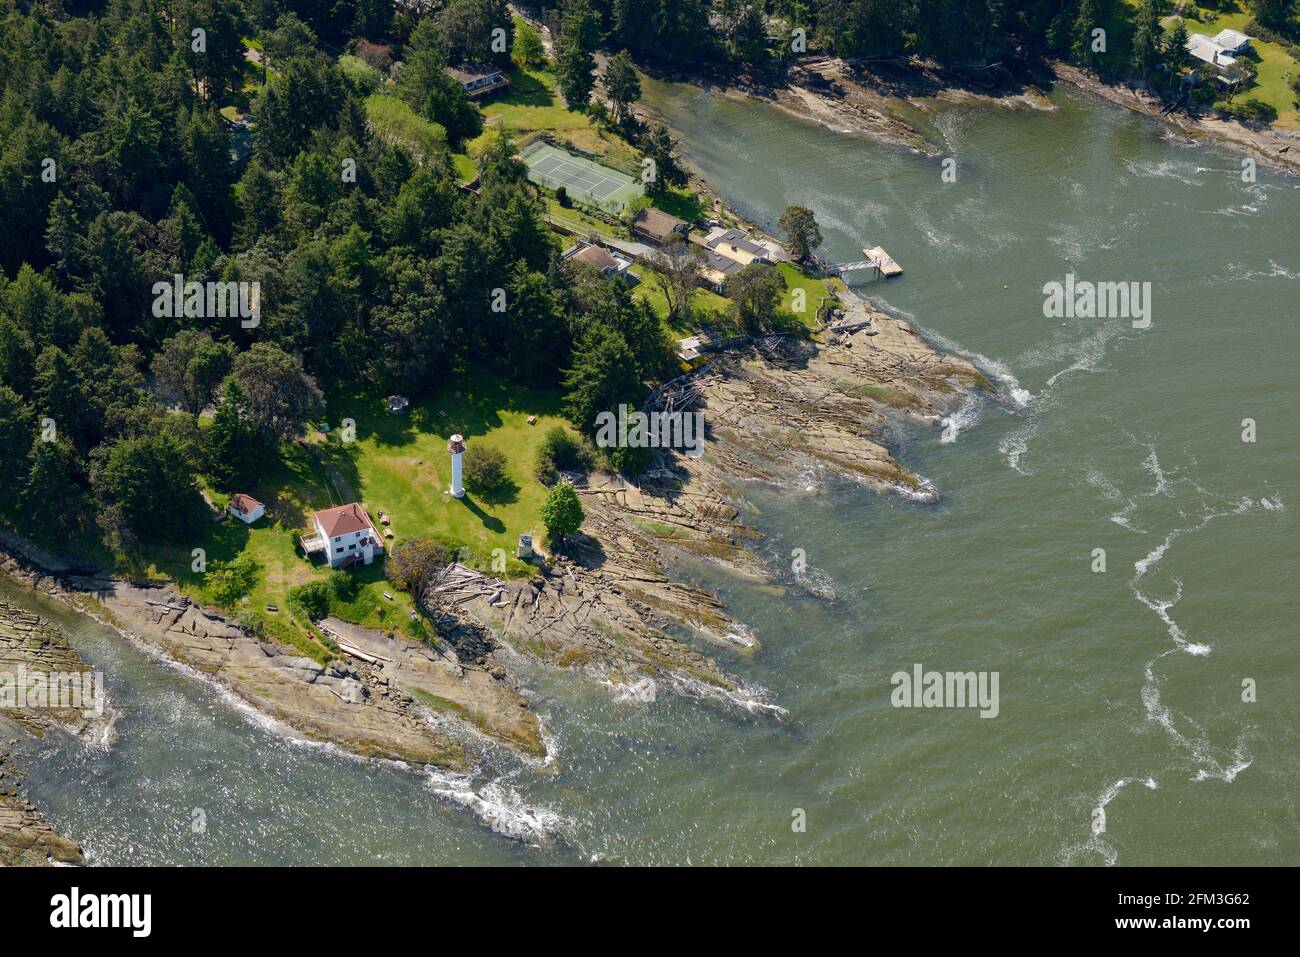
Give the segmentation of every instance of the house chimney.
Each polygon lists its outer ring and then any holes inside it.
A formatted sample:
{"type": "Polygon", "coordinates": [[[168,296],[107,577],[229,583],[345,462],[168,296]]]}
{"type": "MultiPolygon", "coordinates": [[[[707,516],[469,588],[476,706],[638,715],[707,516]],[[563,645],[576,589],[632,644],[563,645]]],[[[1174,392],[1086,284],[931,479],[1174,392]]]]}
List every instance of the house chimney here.
{"type": "Polygon", "coordinates": [[[451,454],[451,482],[450,493],[453,497],[460,498],[465,495],[462,483],[462,456],[465,450],[465,444],[463,436],[459,434],[455,434],[450,437],[448,450],[451,454]]]}

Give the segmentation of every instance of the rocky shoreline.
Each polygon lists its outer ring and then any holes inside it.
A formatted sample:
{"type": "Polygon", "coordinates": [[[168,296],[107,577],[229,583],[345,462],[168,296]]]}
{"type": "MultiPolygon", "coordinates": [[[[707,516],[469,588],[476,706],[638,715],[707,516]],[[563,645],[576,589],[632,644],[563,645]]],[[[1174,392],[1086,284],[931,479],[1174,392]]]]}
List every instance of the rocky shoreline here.
{"type": "Polygon", "coordinates": [[[520,655],[548,667],[576,670],[631,697],[645,697],[647,679],[672,691],[748,712],[780,716],[782,710],[694,647],[688,636],[742,653],[758,647],[749,627],[731,617],[713,594],[674,578],[672,564],[682,558],[707,561],[752,579],[770,582],[776,577],[754,550],[761,536],[742,522],[740,484],[808,472],[834,472],[884,492],[930,501],[937,492],[894,459],[881,438],[890,420],[901,415],[931,425],[968,390],[991,388],[980,372],[964,360],[939,353],[904,323],[849,295],[847,315],[819,341],[774,336],[719,355],[675,387],[687,390],[707,421],[706,452],[700,459],[673,455],[636,481],[604,474],[572,475],[588,515],[583,531],[527,580],[500,581],[455,564],[424,594],[422,603],[444,640],[435,648],[330,620],[319,623],[349,646],[343,658],[324,665],[259,639],[216,612],[195,605],[170,586],[140,585],[103,574],[53,573],[40,562],[52,556],[21,553],[13,535],[7,536],[0,568],[219,685],[305,740],[325,741],[361,755],[461,770],[474,762],[473,749],[454,725],[462,723],[537,760],[547,756],[541,731],[519,673],[520,655]]]}
{"type": "Polygon", "coordinates": [[[29,675],[83,674],[91,671],[53,626],[38,616],[0,599],[0,671],[4,672],[4,693],[15,695],[12,701],[0,697],[0,866],[47,866],[57,864],[85,864],[83,853],[74,842],[57,833],[19,790],[24,774],[16,751],[20,736],[42,737],[55,728],[81,738],[103,738],[111,718],[87,716],[83,711],[67,708],[32,706],[16,697],[21,687],[17,679],[20,669],[29,675]]]}
{"type": "Polygon", "coordinates": [[[1183,114],[1164,114],[1160,101],[1137,90],[1105,83],[1093,75],[1071,65],[1057,62],[1053,65],[1058,77],[1075,86],[1093,93],[1109,101],[1161,122],[1171,129],[1194,139],[1210,139],[1244,150],[1265,164],[1294,173],[1300,172],[1300,133],[1289,133],[1269,128],[1253,129],[1238,123],[1205,116],[1193,117],[1183,114]]]}
{"type": "Polygon", "coordinates": [[[928,156],[938,156],[942,151],[899,113],[902,107],[926,111],[930,100],[979,103],[1000,108],[1054,110],[1046,92],[1054,82],[1065,82],[1157,121],[1192,140],[1210,139],[1243,150],[1269,166],[1292,172],[1300,171],[1300,132],[1248,127],[1234,121],[1182,113],[1165,114],[1162,101],[1130,87],[1107,83],[1091,73],[1060,60],[1050,63],[1050,72],[1021,82],[976,83],[966,76],[950,76],[934,64],[913,62],[903,69],[877,72],[859,71],[836,57],[818,55],[795,64],[785,84],[771,86],[725,82],[708,76],[676,73],[664,78],[688,82],[722,96],[763,101],[797,117],[814,120],[835,132],[866,133],[879,141],[928,156]]]}

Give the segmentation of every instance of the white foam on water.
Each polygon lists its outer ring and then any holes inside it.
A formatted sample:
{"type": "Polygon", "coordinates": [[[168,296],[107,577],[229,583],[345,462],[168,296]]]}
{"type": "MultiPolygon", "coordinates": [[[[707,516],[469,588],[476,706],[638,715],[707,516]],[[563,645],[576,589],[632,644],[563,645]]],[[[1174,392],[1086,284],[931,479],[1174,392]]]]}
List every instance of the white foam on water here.
{"type": "Polygon", "coordinates": [[[882,303],[878,303],[882,308],[904,319],[928,339],[944,350],[967,359],[977,366],[990,378],[1002,385],[1005,390],[1005,396],[1018,408],[1025,408],[1034,397],[1032,393],[1022,387],[1019,381],[1004,363],[967,349],[944,335],[921,326],[912,314],[900,309],[882,303]]]}
{"type": "Polygon", "coordinates": [[[941,444],[950,444],[955,442],[963,429],[973,425],[978,421],[983,404],[979,397],[973,393],[967,395],[959,407],[947,416],[940,419],[942,429],[940,440],[941,444]]]}
{"type": "Polygon", "coordinates": [[[470,774],[430,770],[427,777],[428,786],[433,793],[472,812],[478,820],[496,833],[532,845],[539,845],[553,838],[565,822],[561,815],[551,809],[526,803],[520,794],[502,780],[492,780],[476,791],[470,774]]]}
{"type": "Polygon", "coordinates": [[[766,689],[759,686],[747,686],[739,682],[735,691],[702,681],[692,676],[679,672],[670,672],[668,676],[678,693],[685,696],[712,700],[739,708],[751,714],[762,714],[784,719],[788,714],[788,710],[770,702],[771,693],[766,689]]]}
{"type": "Polygon", "coordinates": [[[1183,593],[1182,582],[1175,579],[1176,591],[1174,598],[1163,601],[1151,599],[1135,588],[1133,593],[1141,603],[1156,613],[1166,626],[1167,632],[1180,650],[1192,655],[1201,657],[1210,655],[1212,648],[1207,644],[1188,641],[1186,635],[1168,612],[1181,598],[1183,593]]]}
{"type": "Polygon", "coordinates": [[[1021,457],[1028,451],[1029,441],[1039,428],[1036,421],[1027,424],[1003,436],[999,442],[999,450],[1009,467],[1013,470],[1023,475],[1028,475],[1032,473],[1020,467],[1021,457]]]}
{"type": "Polygon", "coordinates": [[[907,500],[925,504],[933,504],[939,502],[939,494],[937,489],[929,479],[919,474],[913,473],[918,485],[914,487],[898,483],[888,483],[886,487],[907,500]]]}
{"type": "Polygon", "coordinates": [[[657,696],[657,685],[653,678],[647,677],[634,682],[626,683],[608,681],[604,682],[613,690],[616,701],[638,704],[646,704],[653,703],[657,696]]]}
{"type": "Polygon", "coordinates": [[[1132,175],[1147,178],[1169,178],[1190,186],[1203,186],[1203,180],[1194,177],[1209,170],[1192,162],[1170,159],[1157,162],[1136,160],[1125,160],[1125,166],[1132,175]]]}
{"type": "Polygon", "coordinates": [[[1300,279],[1300,270],[1287,268],[1271,258],[1266,269],[1239,263],[1230,263],[1227,267],[1227,273],[1206,278],[1201,281],[1210,284],[1230,283],[1237,284],[1262,279],[1286,279],[1293,280],[1300,279]]]}

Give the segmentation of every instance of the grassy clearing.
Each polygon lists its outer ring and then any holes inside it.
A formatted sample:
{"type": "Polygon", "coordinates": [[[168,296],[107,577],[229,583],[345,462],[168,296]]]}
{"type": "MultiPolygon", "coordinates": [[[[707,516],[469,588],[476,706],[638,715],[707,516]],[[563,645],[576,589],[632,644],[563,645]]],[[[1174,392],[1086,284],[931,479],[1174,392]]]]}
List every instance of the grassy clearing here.
{"type": "Polygon", "coordinates": [[[844,286],[837,280],[826,280],[807,275],[795,265],[786,262],[776,264],[786,284],[786,291],[781,304],[782,308],[793,313],[811,328],[815,326],[818,307],[824,297],[837,295],[844,286]],[[804,309],[796,309],[796,290],[802,290],[804,309]]]}
{"type": "Polygon", "coordinates": [[[567,227],[577,237],[584,238],[591,233],[610,239],[624,238],[615,227],[575,206],[562,207],[551,192],[545,191],[548,217],[567,227]]]}
{"type": "MultiPolygon", "coordinates": [[[[1233,101],[1255,98],[1273,106],[1278,113],[1277,127],[1293,129],[1300,128],[1300,112],[1296,108],[1297,93],[1289,87],[1291,80],[1300,70],[1300,65],[1279,45],[1256,37],[1251,41],[1257,59],[1251,59],[1258,73],[1254,85],[1237,93],[1233,101]]],[[[1232,29],[1247,33],[1246,24],[1252,18],[1245,12],[1217,13],[1197,8],[1198,19],[1184,19],[1188,32],[1213,36],[1225,29],[1232,29]]]]}
{"type": "MultiPolygon", "coordinates": [[[[289,447],[261,479],[243,489],[267,505],[267,515],[249,527],[234,519],[205,525],[191,542],[143,546],[131,556],[119,557],[119,568],[136,579],[176,581],[182,593],[205,605],[221,607],[268,636],[322,662],[333,656],[333,649],[290,611],[288,593],[293,587],[331,576],[329,567],[308,562],[297,550],[297,537],[309,529],[312,512],[348,501],[360,501],[378,524],[381,509],[390,516],[395,538],[384,541],[387,549],[407,538],[433,537],[462,550],[462,560],[489,571],[494,547],[506,549],[508,575],[526,575],[532,568],[514,558],[519,533],[542,534],[538,511],[546,490],[532,475],[536,452],[546,430],[565,421],[559,416],[560,394],[519,389],[489,374],[475,373],[451,382],[439,397],[413,405],[407,417],[391,416],[380,398],[332,397],[328,421],[356,420],[356,443],[342,444],[337,428],[327,435],[317,434],[289,447]],[[447,440],[453,432],[462,432],[470,443],[484,442],[499,448],[507,457],[508,486],[496,496],[453,499],[445,492],[451,479],[447,440]],[[252,589],[236,600],[225,603],[217,597],[212,572],[244,556],[255,564],[252,589]],[[193,570],[195,548],[203,549],[207,574],[193,570]],[[539,416],[535,426],[525,422],[530,413],[539,416]]],[[[409,597],[385,578],[382,561],[347,572],[359,586],[351,599],[332,598],[330,614],[369,628],[435,642],[435,630],[409,597]]],[[[214,503],[224,508],[230,496],[207,490],[214,503]]]]}
{"type": "MultiPolygon", "coordinates": [[[[508,71],[512,86],[509,92],[491,97],[481,106],[488,128],[499,121],[506,131],[517,137],[535,131],[550,131],[558,141],[570,144],[580,151],[604,158],[616,169],[629,170],[636,168],[640,155],[625,141],[616,135],[598,128],[587,113],[569,110],[558,92],[555,76],[549,70],[514,66],[508,71]]],[[[470,143],[470,153],[489,131],[470,143]]]]}
{"type": "Polygon", "coordinates": [[[631,270],[643,280],[635,287],[633,295],[648,302],[658,315],[665,330],[675,339],[691,335],[698,331],[702,323],[716,314],[726,314],[731,308],[730,300],[702,287],[697,287],[691,296],[692,319],[686,323],[676,320],[669,322],[667,301],[654,276],[654,271],[640,263],[631,270]]]}
{"type": "Polygon", "coordinates": [[[376,135],[386,142],[402,144],[419,162],[429,162],[444,154],[447,149],[446,131],[442,126],[420,117],[403,101],[387,94],[375,93],[366,98],[365,105],[367,118],[376,135]]]}
{"type": "Polygon", "coordinates": [[[707,214],[712,212],[712,201],[706,197],[688,190],[672,187],[663,193],[648,197],[652,206],[690,223],[703,218],[707,214]]]}
{"type": "Polygon", "coordinates": [[[521,389],[489,374],[475,372],[452,380],[436,398],[413,405],[405,417],[388,415],[382,400],[358,396],[331,398],[330,413],[334,418],[349,417],[356,421],[357,441],[346,446],[331,438],[324,448],[325,465],[334,471],[342,492],[361,501],[375,518],[380,509],[392,516],[392,529],[397,543],[405,538],[432,537],[461,548],[470,563],[488,570],[495,547],[506,550],[510,573],[523,574],[530,567],[514,559],[518,534],[530,533],[539,538],[543,530],[537,515],[546,490],[532,474],[537,450],[547,429],[566,422],[560,415],[560,393],[521,389]],[[469,493],[459,501],[447,495],[450,479],[449,436],[462,433],[469,444],[485,443],[505,453],[509,483],[503,491],[489,497],[469,493]],[[537,424],[527,425],[528,415],[537,415],[537,424]]]}

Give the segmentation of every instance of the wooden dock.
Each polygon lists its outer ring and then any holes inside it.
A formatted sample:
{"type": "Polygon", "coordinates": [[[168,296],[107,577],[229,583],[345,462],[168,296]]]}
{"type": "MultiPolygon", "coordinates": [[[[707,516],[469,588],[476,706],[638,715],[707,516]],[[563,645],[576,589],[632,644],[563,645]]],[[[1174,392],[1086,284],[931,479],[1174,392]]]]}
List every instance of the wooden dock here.
{"type": "Polygon", "coordinates": [[[874,266],[878,274],[886,278],[903,274],[902,268],[880,245],[869,249],[864,248],[863,253],[874,266]]]}

